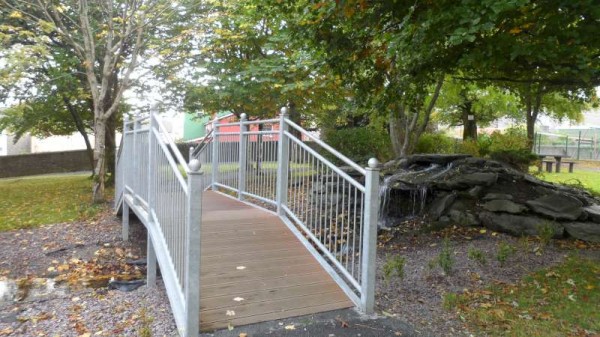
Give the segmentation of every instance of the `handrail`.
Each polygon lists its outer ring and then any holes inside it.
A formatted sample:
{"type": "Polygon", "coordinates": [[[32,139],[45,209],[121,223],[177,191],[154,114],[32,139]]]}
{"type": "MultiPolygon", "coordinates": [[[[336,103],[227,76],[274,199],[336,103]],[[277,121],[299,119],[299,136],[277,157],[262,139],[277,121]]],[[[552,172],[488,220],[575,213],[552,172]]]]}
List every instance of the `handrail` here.
{"type": "Polygon", "coordinates": [[[352,167],[360,173],[364,175],[366,174],[366,170],[347,157],[336,150],[324,142],[307,132],[301,127],[292,121],[286,118],[285,121],[286,123],[298,131],[305,135],[313,141],[334,155],[348,165],[352,167]]]}
{"type": "Polygon", "coordinates": [[[208,139],[212,139],[212,136],[214,129],[211,129],[204,137],[200,143],[195,147],[194,148],[190,155],[192,159],[193,158],[197,158],[198,154],[201,152],[202,148],[202,147],[206,145],[208,139]]]}
{"type": "Polygon", "coordinates": [[[182,165],[186,173],[190,171],[188,164],[181,154],[179,150],[175,144],[172,138],[160,119],[155,116],[153,116],[153,117],[157,124],[159,128],[159,130],[162,135],[162,136],[166,138],[168,144],[180,165],[182,165]]]}

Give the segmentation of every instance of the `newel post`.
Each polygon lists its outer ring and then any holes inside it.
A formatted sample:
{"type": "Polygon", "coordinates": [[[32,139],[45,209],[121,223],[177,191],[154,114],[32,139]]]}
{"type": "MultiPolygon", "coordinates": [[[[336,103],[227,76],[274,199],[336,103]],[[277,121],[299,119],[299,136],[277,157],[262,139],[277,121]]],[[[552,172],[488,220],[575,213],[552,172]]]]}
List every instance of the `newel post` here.
{"type": "Polygon", "coordinates": [[[189,170],[187,173],[187,204],[185,246],[185,266],[186,274],[184,288],[185,312],[185,337],[197,336],[199,332],[200,289],[200,245],[201,231],[200,233],[202,210],[202,196],[203,192],[202,183],[201,162],[197,159],[192,159],[189,163],[189,170]]]}
{"type": "Polygon", "coordinates": [[[247,114],[243,112],[240,116],[240,125],[239,148],[239,166],[238,189],[238,199],[243,201],[243,193],[246,188],[246,174],[247,152],[247,145],[245,131],[246,133],[248,127],[245,123],[247,120],[247,114]]]}
{"type": "Polygon", "coordinates": [[[365,207],[363,216],[364,218],[362,232],[362,248],[361,303],[361,310],[366,314],[372,314],[374,310],[375,284],[376,260],[377,236],[377,229],[379,206],[380,201],[379,192],[379,173],[380,171],[378,159],[372,158],[368,162],[368,167],[366,167],[365,184],[365,207]]]}
{"type": "MultiPolygon", "coordinates": [[[[123,128],[122,137],[123,139],[121,143],[123,148],[121,150],[120,148],[121,158],[117,158],[121,164],[121,169],[118,173],[118,179],[121,179],[122,183],[122,191],[121,191],[123,200],[122,203],[122,237],[123,241],[129,241],[129,206],[126,200],[125,195],[127,190],[126,187],[128,180],[131,160],[127,157],[131,151],[130,147],[133,145],[127,143],[127,135],[129,123],[129,116],[125,115],[123,119],[123,128]]],[[[116,196],[114,200],[118,200],[118,196],[116,196]]]]}
{"type": "Polygon", "coordinates": [[[212,124],[213,129],[212,130],[213,134],[212,149],[212,168],[211,166],[212,174],[212,180],[211,182],[212,190],[217,190],[216,184],[218,181],[219,159],[219,141],[218,126],[219,122],[216,117],[212,124]]]}
{"type": "MultiPolygon", "coordinates": [[[[157,116],[157,107],[152,107],[150,111],[150,121],[148,133],[148,149],[141,149],[148,151],[148,178],[147,182],[148,194],[148,212],[150,221],[154,222],[153,213],[154,215],[154,207],[156,207],[155,196],[155,180],[154,182],[156,160],[155,145],[157,141],[155,137],[154,130],[159,128],[156,120],[157,116]]],[[[157,260],[155,248],[150,235],[148,235],[147,242],[147,286],[153,289],[156,285],[157,271],[157,260]]]]}
{"type": "Polygon", "coordinates": [[[285,134],[288,130],[288,126],[285,120],[287,117],[288,108],[282,107],[280,115],[280,124],[278,144],[278,151],[277,182],[276,194],[277,214],[281,216],[285,215],[285,212],[283,208],[287,203],[289,162],[289,140],[287,135],[285,134]]]}

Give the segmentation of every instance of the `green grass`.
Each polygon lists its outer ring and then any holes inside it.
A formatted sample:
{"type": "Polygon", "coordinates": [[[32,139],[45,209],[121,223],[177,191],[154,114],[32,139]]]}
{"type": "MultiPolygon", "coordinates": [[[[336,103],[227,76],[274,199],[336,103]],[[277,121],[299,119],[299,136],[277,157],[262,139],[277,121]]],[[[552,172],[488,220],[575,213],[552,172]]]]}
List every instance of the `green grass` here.
{"type": "Polygon", "coordinates": [[[479,329],[482,335],[499,336],[575,336],[584,335],[586,330],[592,334],[600,332],[600,264],[596,261],[571,256],[561,265],[539,271],[525,278],[517,285],[498,284],[488,288],[487,290],[457,295],[452,293],[446,294],[443,305],[450,309],[456,309],[461,317],[470,325],[479,329]]]}
{"type": "MultiPolygon", "coordinates": [[[[92,181],[88,175],[75,175],[73,176],[44,176],[10,179],[0,179],[0,231],[33,227],[40,225],[81,220],[95,216],[103,207],[99,205],[92,205],[91,200],[92,181]]],[[[112,192],[107,189],[107,196],[112,192]]]]}
{"type": "Polygon", "coordinates": [[[584,171],[574,170],[573,173],[564,172],[556,173],[549,173],[545,172],[538,177],[543,180],[550,182],[563,184],[577,187],[581,187],[586,189],[592,193],[596,195],[600,195],[600,171],[584,171]]]}

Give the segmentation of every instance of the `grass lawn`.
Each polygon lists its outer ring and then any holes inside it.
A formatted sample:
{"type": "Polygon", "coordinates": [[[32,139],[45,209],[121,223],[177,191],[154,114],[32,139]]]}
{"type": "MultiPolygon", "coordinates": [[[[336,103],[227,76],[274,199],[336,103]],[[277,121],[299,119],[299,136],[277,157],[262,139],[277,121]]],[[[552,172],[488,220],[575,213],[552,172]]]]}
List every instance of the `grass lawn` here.
{"type": "Polygon", "coordinates": [[[457,311],[462,319],[470,326],[489,336],[583,336],[600,332],[600,271],[600,265],[596,262],[577,257],[570,257],[561,265],[536,272],[517,284],[497,284],[485,290],[472,293],[446,295],[444,303],[447,307],[457,311]]]}
{"type": "Polygon", "coordinates": [[[569,185],[582,187],[597,195],[600,195],[600,171],[588,171],[576,170],[572,173],[563,172],[557,173],[549,173],[545,172],[541,175],[539,177],[544,180],[555,183],[560,183],[569,185]]]}
{"type": "MultiPolygon", "coordinates": [[[[91,205],[91,186],[92,182],[87,174],[85,175],[53,176],[43,176],[9,179],[0,179],[0,231],[32,227],[39,225],[80,220],[94,216],[101,211],[102,205],[91,205]]],[[[107,190],[107,194],[111,192],[107,190]]]]}

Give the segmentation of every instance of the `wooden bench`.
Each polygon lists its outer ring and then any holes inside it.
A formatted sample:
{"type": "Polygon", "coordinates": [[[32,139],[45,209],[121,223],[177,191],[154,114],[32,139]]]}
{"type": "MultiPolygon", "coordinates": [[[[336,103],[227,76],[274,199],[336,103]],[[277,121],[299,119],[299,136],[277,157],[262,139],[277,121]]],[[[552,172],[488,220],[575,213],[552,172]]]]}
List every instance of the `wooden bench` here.
{"type": "Polygon", "coordinates": [[[569,166],[569,173],[573,173],[573,169],[575,164],[577,163],[573,162],[566,162],[564,161],[560,163],[564,164],[568,164],[569,166]]]}
{"type": "Polygon", "coordinates": [[[545,164],[546,167],[546,171],[550,173],[552,172],[552,167],[555,162],[555,161],[546,160],[542,160],[542,163],[545,164]]]}

